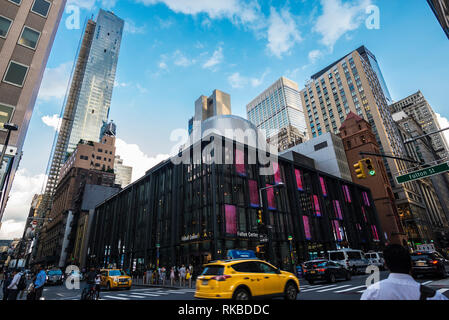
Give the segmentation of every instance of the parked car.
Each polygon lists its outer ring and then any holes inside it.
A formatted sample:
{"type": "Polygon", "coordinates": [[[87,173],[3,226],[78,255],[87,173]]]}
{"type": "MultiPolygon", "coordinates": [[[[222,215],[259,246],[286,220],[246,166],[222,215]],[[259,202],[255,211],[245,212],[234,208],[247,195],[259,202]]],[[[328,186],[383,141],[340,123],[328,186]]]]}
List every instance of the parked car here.
{"type": "Polygon", "coordinates": [[[366,258],[364,253],[360,250],[346,248],[338,250],[328,251],[328,259],[343,265],[344,267],[352,272],[352,274],[363,273],[365,272],[366,268],[369,264],[369,260],[366,258]]]}
{"type": "Polygon", "coordinates": [[[350,270],[346,269],[342,264],[332,261],[324,260],[312,260],[304,263],[304,277],[311,285],[317,281],[326,281],[330,283],[335,283],[338,279],[351,280],[351,274],[350,270]]]}
{"type": "Polygon", "coordinates": [[[48,285],[55,284],[62,284],[64,279],[63,272],[59,269],[50,269],[52,270],[47,270],[46,274],[47,274],[46,280],[46,284],[48,285]]]}
{"type": "Polygon", "coordinates": [[[437,252],[417,251],[411,254],[412,264],[412,276],[417,277],[420,275],[435,275],[441,278],[447,278],[449,271],[449,261],[437,252]]]}
{"type": "Polygon", "coordinates": [[[366,254],[365,252],[365,257],[369,260],[369,264],[372,265],[378,266],[380,270],[385,270],[385,263],[382,252],[367,252],[366,254]]]}

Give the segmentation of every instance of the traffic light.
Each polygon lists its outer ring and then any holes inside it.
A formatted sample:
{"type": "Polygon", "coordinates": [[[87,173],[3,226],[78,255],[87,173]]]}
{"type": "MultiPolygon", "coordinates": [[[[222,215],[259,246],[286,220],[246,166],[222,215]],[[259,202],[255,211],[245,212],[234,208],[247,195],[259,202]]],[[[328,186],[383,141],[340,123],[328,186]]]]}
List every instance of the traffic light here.
{"type": "Polygon", "coordinates": [[[356,174],[358,179],[363,179],[367,177],[365,171],[363,164],[363,161],[359,161],[358,163],[354,164],[355,172],[356,174]]]}
{"type": "Polygon", "coordinates": [[[257,222],[258,224],[262,224],[262,210],[258,210],[258,217],[257,222]]]}
{"type": "Polygon", "coordinates": [[[365,159],[366,169],[367,167],[368,173],[370,176],[374,176],[376,173],[376,171],[375,170],[372,162],[371,159],[367,158],[369,159],[365,159]]]}

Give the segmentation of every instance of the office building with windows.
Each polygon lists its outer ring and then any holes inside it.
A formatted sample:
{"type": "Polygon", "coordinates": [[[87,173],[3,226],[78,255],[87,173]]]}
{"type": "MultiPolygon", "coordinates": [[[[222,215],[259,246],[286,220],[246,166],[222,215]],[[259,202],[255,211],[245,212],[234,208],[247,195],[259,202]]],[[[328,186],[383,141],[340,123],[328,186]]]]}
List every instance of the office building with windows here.
{"type": "Polygon", "coordinates": [[[376,210],[369,189],[317,170],[312,166],[310,161],[292,160],[286,158],[270,156],[273,175],[262,175],[262,165],[259,161],[253,164],[248,163],[249,154],[262,152],[266,156],[266,151],[210,133],[206,138],[182,151],[190,155],[190,164],[182,163],[169,159],[148,170],[146,175],[96,207],[91,230],[87,252],[88,265],[103,266],[115,263],[118,267],[142,273],[151,265],[170,266],[190,263],[197,268],[208,261],[226,257],[228,249],[252,249],[261,257],[285,269],[292,269],[292,258],[297,262],[324,256],[327,250],[345,247],[380,250],[384,242],[376,210]],[[225,159],[235,159],[235,164],[220,164],[207,161],[212,153],[221,155],[220,163],[225,163],[225,159]],[[203,156],[200,162],[194,162],[194,151],[198,148],[203,156]],[[259,213],[263,220],[258,222],[259,213]]]}
{"type": "MultiPolygon", "coordinates": [[[[318,136],[326,132],[333,132],[340,133],[341,127],[348,113],[352,112],[369,123],[378,144],[380,153],[401,158],[407,158],[407,153],[397,126],[393,119],[389,105],[389,92],[384,90],[385,83],[376,58],[366,47],[362,46],[312,76],[310,80],[301,92],[301,96],[304,107],[309,132],[313,137],[318,136]]],[[[423,216],[426,210],[426,205],[421,196],[421,192],[416,182],[409,182],[402,184],[397,183],[395,176],[408,172],[414,166],[410,162],[384,157],[383,160],[389,182],[392,188],[399,214],[410,211],[423,216]]]]}
{"type": "Polygon", "coordinates": [[[255,125],[259,129],[264,130],[270,143],[276,145],[279,151],[285,150],[308,139],[306,122],[304,116],[298,84],[284,77],[282,77],[273,84],[249,103],[246,107],[247,113],[247,119],[255,125]]]}
{"type": "MultiPolygon", "coordinates": [[[[392,114],[404,111],[406,115],[410,115],[417,122],[423,132],[430,133],[438,131],[442,129],[439,124],[437,117],[433,109],[420,91],[415,93],[390,105],[390,110],[392,114]]],[[[445,159],[449,157],[449,149],[448,144],[442,132],[430,135],[429,137],[432,143],[432,147],[438,154],[440,158],[445,159]]],[[[408,125],[408,123],[404,121],[404,126],[408,125]]]]}
{"type": "Polygon", "coordinates": [[[8,197],[21,156],[24,142],[46,65],[66,2],[65,0],[0,0],[0,149],[2,151],[8,131],[2,126],[6,123],[15,123],[19,130],[11,132],[3,163],[0,169],[0,222],[7,202],[8,197]]]}
{"type": "Polygon", "coordinates": [[[443,30],[448,38],[449,40],[449,0],[427,0],[428,3],[430,7],[435,15],[443,30]]]}

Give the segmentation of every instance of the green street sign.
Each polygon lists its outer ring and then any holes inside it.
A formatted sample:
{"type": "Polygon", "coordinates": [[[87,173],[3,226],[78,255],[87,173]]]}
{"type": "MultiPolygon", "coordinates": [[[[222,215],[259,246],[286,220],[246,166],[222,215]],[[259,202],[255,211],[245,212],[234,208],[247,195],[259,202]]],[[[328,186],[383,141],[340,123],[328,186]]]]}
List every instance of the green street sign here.
{"type": "Polygon", "coordinates": [[[399,176],[396,177],[397,183],[401,184],[403,183],[421,179],[441,173],[448,171],[449,171],[449,163],[444,163],[439,165],[438,165],[421,170],[410,173],[405,175],[399,176]]]}

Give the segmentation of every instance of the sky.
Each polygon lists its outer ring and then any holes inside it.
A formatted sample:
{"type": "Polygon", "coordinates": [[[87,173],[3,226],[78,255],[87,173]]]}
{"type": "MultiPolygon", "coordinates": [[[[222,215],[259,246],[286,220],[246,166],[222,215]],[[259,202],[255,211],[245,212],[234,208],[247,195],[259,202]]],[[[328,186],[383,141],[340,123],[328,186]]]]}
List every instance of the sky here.
{"type": "Polygon", "coordinates": [[[137,179],[151,167],[167,157],[178,142],[170,139],[172,132],[177,129],[187,129],[187,122],[194,112],[194,101],[201,95],[209,96],[215,88],[231,94],[232,113],[246,118],[246,104],[283,75],[293,80],[302,88],[311,75],[363,45],[375,54],[392,97],[396,101],[420,90],[438,115],[442,127],[449,127],[449,108],[447,100],[449,65],[448,61],[449,41],[425,0],[292,0],[288,1],[256,0],[68,0],[47,65],[23,149],[24,154],[14,182],[0,231],[0,240],[21,237],[33,195],[41,192],[51,150],[70,76],[86,19],[96,17],[100,8],[112,11],[126,21],[109,118],[117,124],[117,152],[124,160],[124,164],[133,166],[133,180],[137,179]]]}

